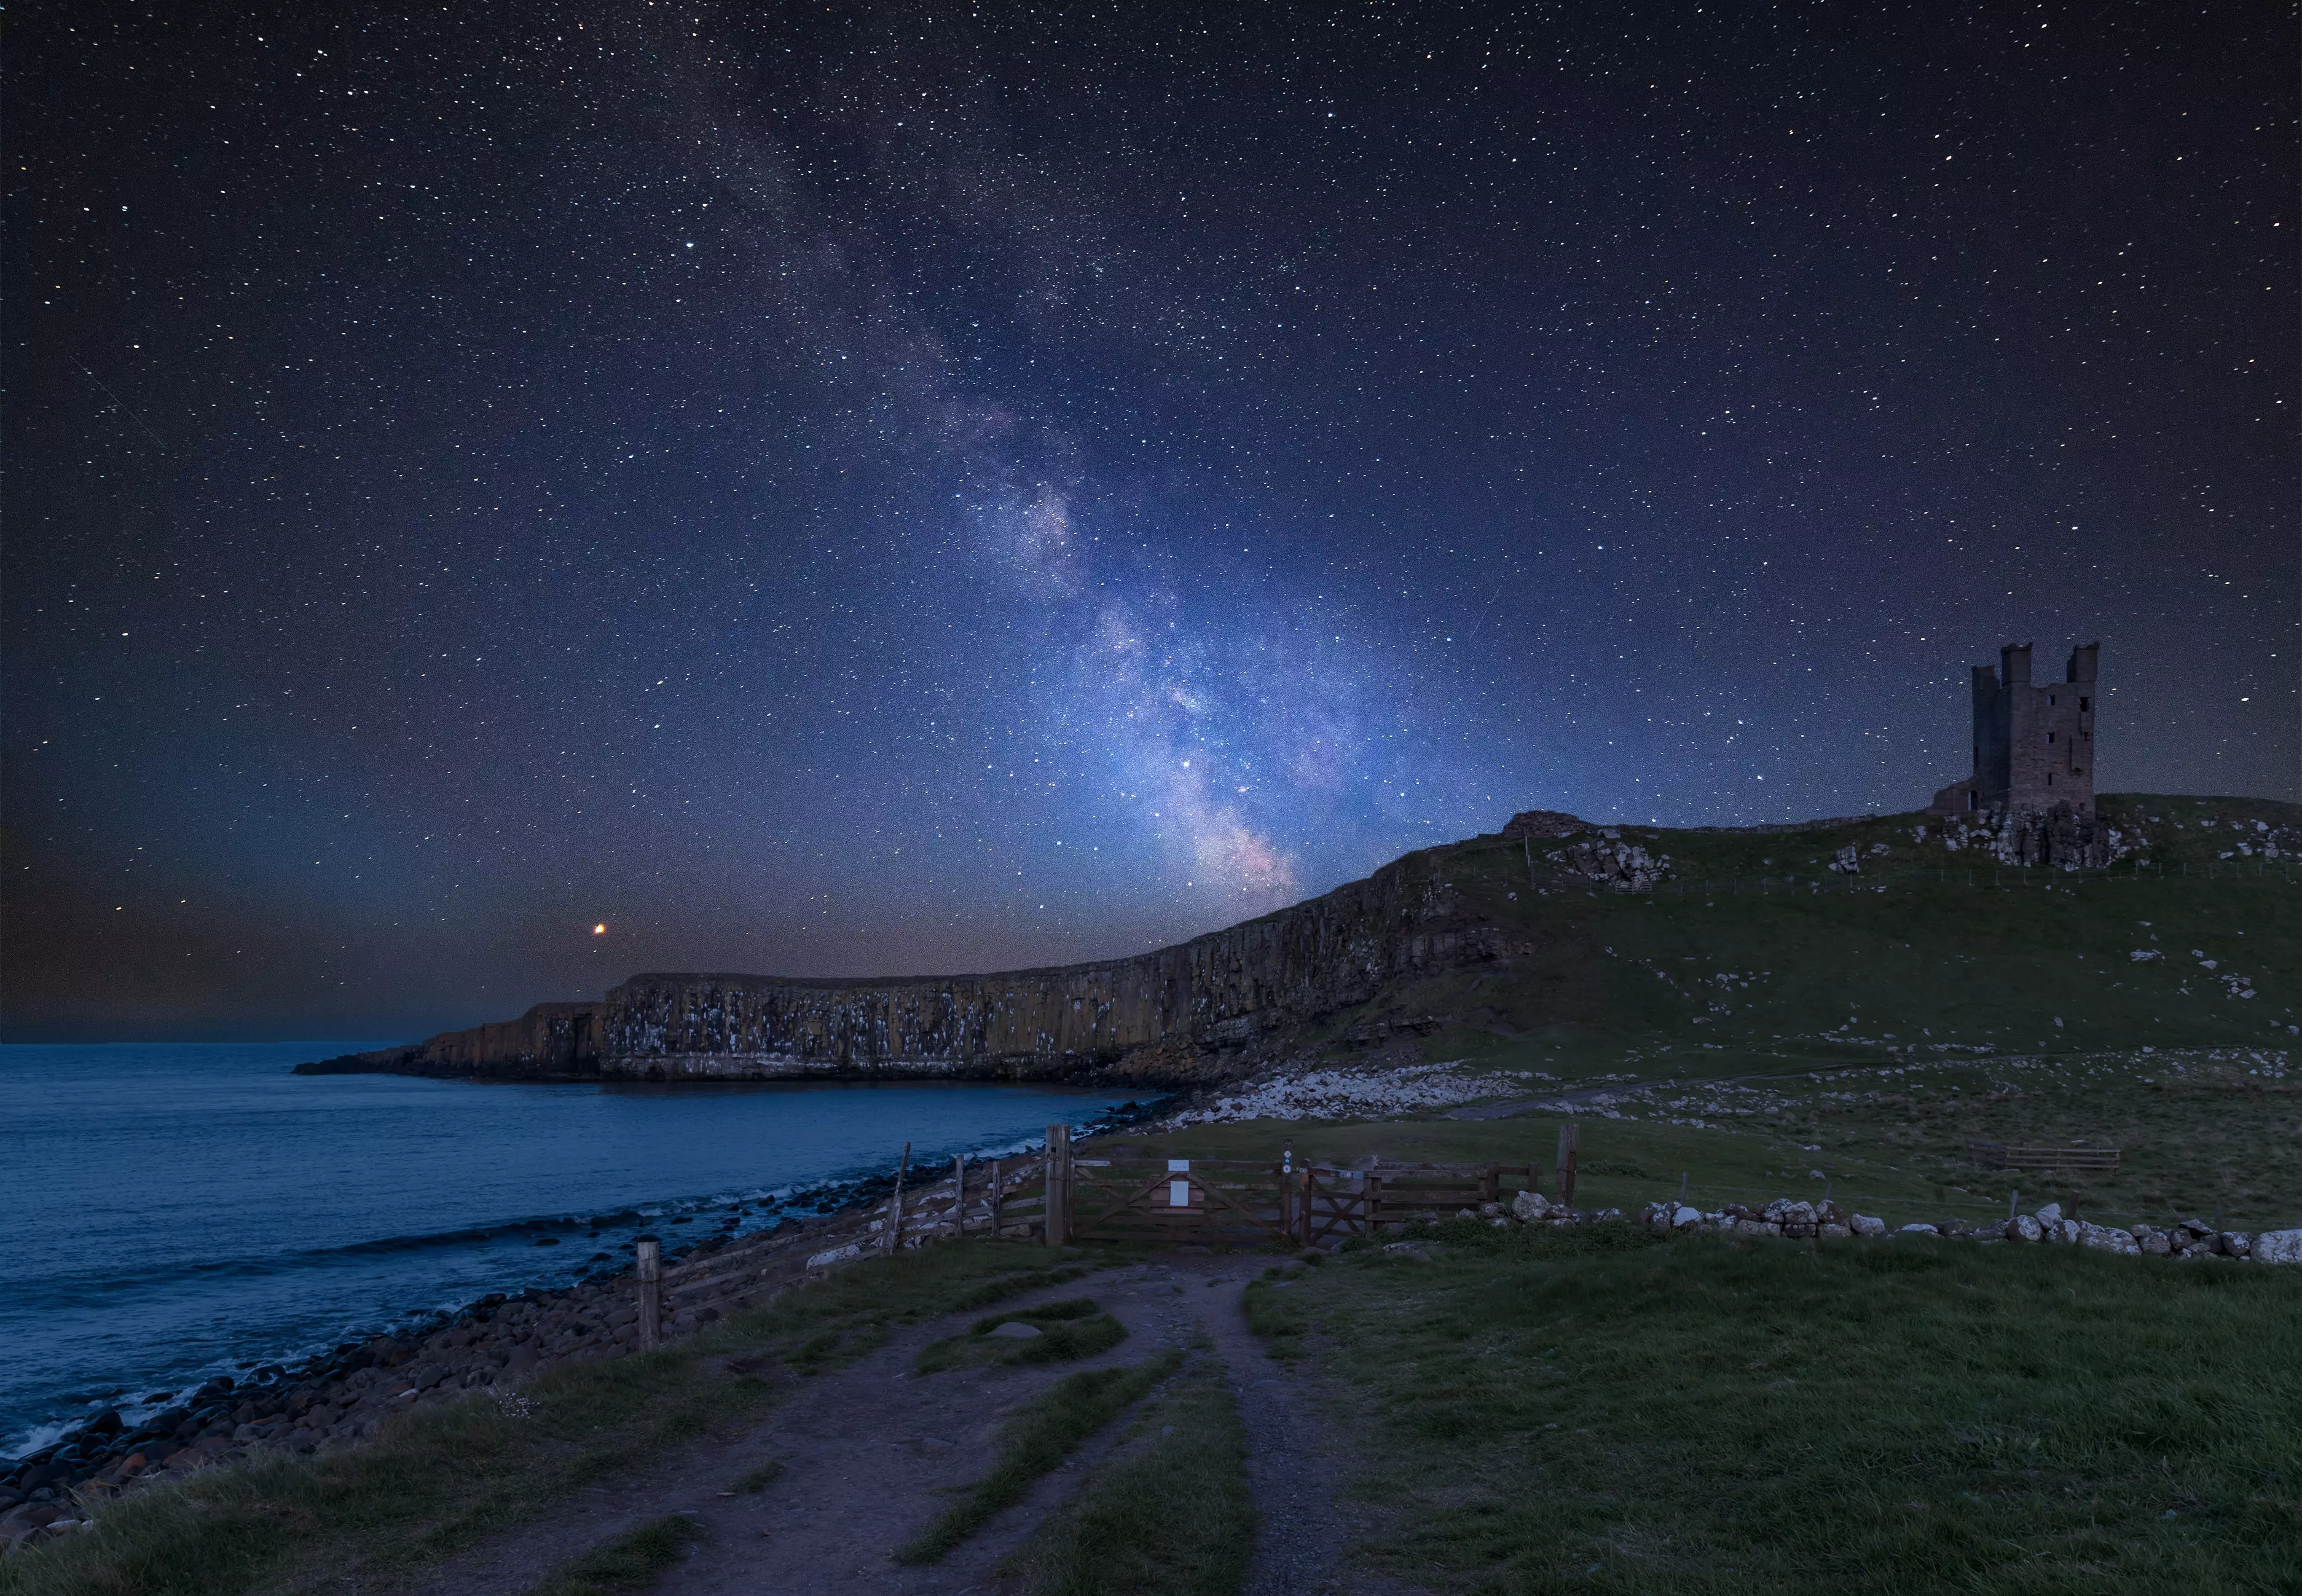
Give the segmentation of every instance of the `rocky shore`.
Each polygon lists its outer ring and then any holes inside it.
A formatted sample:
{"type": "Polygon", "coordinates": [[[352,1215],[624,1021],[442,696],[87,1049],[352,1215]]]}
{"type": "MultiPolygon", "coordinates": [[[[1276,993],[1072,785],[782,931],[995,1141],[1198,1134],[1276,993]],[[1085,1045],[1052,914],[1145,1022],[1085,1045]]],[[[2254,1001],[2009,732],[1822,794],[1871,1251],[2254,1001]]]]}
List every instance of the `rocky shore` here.
{"type": "MultiPolygon", "coordinates": [[[[642,1289],[634,1266],[600,1271],[565,1289],[491,1294],[466,1306],[288,1365],[270,1365],[180,1391],[156,1393],[131,1407],[165,1402],[161,1411],[131,1424],[116,1407],[98,1414],[60,1440],[0,1466],[0,1553],[83,1526],[107,1499],[155,1483],[270,1451],[308,1453],[358,1444],[392,1415],[428,1404],[478,1398],[517,1403],[516,1383],[553,1365],[623,1354],[643,1346],[642,1289]]],[[[742,1205],[726,1211],[714,1234],[664,1250],[658,1337],[668,1340],[764,1302],[807,1276],[883,1249],[897,1181],[886,1173],[836,1189],[845,1204],[833,1214],[784,1217],[771,1227],[741,1234],[742,1205]]],[[[904,1245],[917,1245],[953,1222],[932,1179],[908,1196],[903,1211],[904,1245]]],[[[986,1228],[979,1169],[970,1173],[971,1230],[986,1228]]],[[[1039,1222],[1019,1200],[1002,1233],[1027,1234],[1039,1222]]],[[[1009,1159],[1009,1187],[1034,1174],[1035,1160],[1009,1159]]],[[[1133,1114],[1114,1110],[1110,1121],[1126,1123],[1133,1114]]]]}

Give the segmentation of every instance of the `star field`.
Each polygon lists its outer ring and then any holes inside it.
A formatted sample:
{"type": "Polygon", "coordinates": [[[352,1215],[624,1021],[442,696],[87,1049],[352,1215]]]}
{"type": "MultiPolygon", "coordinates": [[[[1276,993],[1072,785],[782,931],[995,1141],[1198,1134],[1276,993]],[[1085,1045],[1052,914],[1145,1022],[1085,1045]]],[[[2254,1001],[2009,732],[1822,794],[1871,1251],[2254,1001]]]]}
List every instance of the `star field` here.
{"type": "Polygon", "coordinates": [[[559,6],[186,8],[121,4],[13,13],[7,149],[0,992],[11,1036],[399,1035],[501,1016],[656,968],[846,975],[973,970],[1125,954],[1261,912],[1531,807],[1693,825],[1915,808],[1966,768],[1965,670],[2008,641],[2104,642],[2101,788],[2297,794],[2296,20],[2277,7],[1255,7],[559,6]]]}

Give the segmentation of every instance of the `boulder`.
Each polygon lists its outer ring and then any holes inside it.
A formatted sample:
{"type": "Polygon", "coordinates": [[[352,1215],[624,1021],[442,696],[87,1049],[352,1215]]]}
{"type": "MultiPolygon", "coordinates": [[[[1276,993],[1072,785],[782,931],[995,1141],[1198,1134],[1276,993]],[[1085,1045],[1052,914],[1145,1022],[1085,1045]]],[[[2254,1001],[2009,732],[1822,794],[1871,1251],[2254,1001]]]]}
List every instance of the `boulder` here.
{"type": "Polygon", "coordinates": [[[1675,1205],[1668,1222],[1673,1229],[1681,1229],[1698,1224],[1704,1218],[1700,1211],[1683,1204],[1675,1205]]]}
{"type": "Polygon", "coordinates": [[[1028,1323],[1011,1321],[998,1325],[987,1332],[990,1337],[997,1339],[1025,1340],[1039,1339],[1043,1333],[1039,1328],[1028,1323]]]}
{"type": "Polygon", "coordinates": [[[1921,1222],[1911,1222],[1901,1227],[1901,1233],[1935,1235],[1939,1234],[1938,1228],[1932,1224],[1921,1222]]]}
{"type": "Polygon", "coordinates": [[[2250,1232],[2222,1232],[2220,1238],[2221,1249],[2224,1254],[2235,1257],[2246,1257],[2250,1256],[2253,1238],[2250,1232]]]}
{"type": "Polygon", "coordinates": [[[1886,1228],[1883,1219],[1857,1214],[1852,1215],[1849,1222],[1851,1228],[1854,1234],[1866,1237],[1876,1237],[1885,1235],[1886,1228]]]}
{"type": "Polygon", "coordinates": [[[2037,1218],[2042,1225],[2049,1227],[2058,1224],[2062,1221],[2063,1215],[2059,1204],[2047,1204],[2037,1211],[2037,1218]]]}
{"type": "Polygon", "coordinates": [[[2082,1245],[2136,1256],[2139,1256],[2140,1248],[2134,1236],[2126,1230],[2078,1222],[2079,1239],[2082,1245]]]}
{"type": "Polygon", "coordinates": [[[1853,1233],[1847,1225],[1835,1222],[1826,1222],[1818,1225],[1818,1235],[1819,1239],[1847,1239],[1853,1233]]]}
{"type": "Polygon", "coordinates": [[[1752,1238],[1778,1236],[1781,1232],[1781,1226],[1760,1220],[1741,1219],[1734,1222],[1733,1233],[1738,1237],[1752,1238]]]}
{"type": "Polygon", "coordinates": [[[1428,1251],[1419,1244],[1412,1241],[1399,1241],[1386,1244],[1382,1250],[1386,1256],[1418,1262],[1432,1262],[1432,1257],[1428,1251]]]}
{"type": "Polygon", "coordinates": [[[1523,1190],[1514,1195],[1510,1206],[1510,1213],[1515,1218],[1530,1222],[1548,1218],[1551,1212],[1551,1205],[1540,1193],[1533,1190],[1523,1190]]]}
{"type": "Polygon", "coordinates": [[[2171,1243],[2165,1234],[2154,1229],[2148,1229],[2138,1238],[2138,1244],[2140,1251],[2147,1255],[2163,1256],[2168,1256],[2172,1250],[2171,1243]]]}
{"type": "Polygon", "coordinates": [[[2252,1239],[2249,1256],[2256,1262],[2270,1264],[2302,1264],[2302,1228],[2257,1233],[2252,1239]]]}

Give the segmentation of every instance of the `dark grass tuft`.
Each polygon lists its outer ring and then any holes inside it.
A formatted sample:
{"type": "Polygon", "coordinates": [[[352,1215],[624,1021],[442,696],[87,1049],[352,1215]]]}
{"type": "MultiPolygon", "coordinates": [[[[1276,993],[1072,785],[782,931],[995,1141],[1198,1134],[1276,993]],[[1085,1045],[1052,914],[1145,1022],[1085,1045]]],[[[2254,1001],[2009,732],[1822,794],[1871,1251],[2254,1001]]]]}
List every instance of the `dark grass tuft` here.
{"type": "Polygon", "coordinates": [[[746,1472],[735,1481],[731,1489],[739,1493],[756,1493],[782,1477],[786,1471],[786,1464],[780,1459],[769,1459],[746,1472]]]}
{"type": "Polygon", "coordinates": [[[924,1376],[962,1368],[1071,1361],[1105,1352],[1126,1340],[1127,1330],[1113,1315],[1099,1312],[1092,1299],[1081,1298],[1008,1314],[988,1315],[978,1321],[967,1335],[938,1340],[921,1349],[915,1361],[915,1373],[924,1376]],[[1028,1340],[992,1337],[988,1332],[1010,1322],[1029,1323],[1043,1329],[1040,1336],[1028,1340]]]}
{"type": "Polygon", "coordinates": [[[524,1596],[608,1596],[641,1590],[652,1583],[677,1560],[689,1543],[702,1533],[699,1526],[689,1518],[675,1513],[634,1528],[576,1558],[543,1580],[530,1587],[524,1596]]]}

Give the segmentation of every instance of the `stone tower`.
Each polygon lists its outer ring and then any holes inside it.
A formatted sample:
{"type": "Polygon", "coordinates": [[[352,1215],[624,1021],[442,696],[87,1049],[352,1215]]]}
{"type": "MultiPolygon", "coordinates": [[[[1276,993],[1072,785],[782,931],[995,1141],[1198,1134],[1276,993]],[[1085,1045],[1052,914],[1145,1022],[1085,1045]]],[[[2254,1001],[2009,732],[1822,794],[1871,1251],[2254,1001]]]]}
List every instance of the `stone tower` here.
{"type": "Polygon", "coordinates": [[[2098,643],[2072,650],[2063,682],[2035,685],[2031,682],[2031,644],[2005,645],[1998,670],[1983,664],[1972,668],[1973,771],[1970,777],[1937,792],[1932,807],[1938,814],[2002,808],[2012,813],[2048,811],[2066,804],[2077,814],[2092,814],[2094,804],[2093,756],[2098,643]]]}

